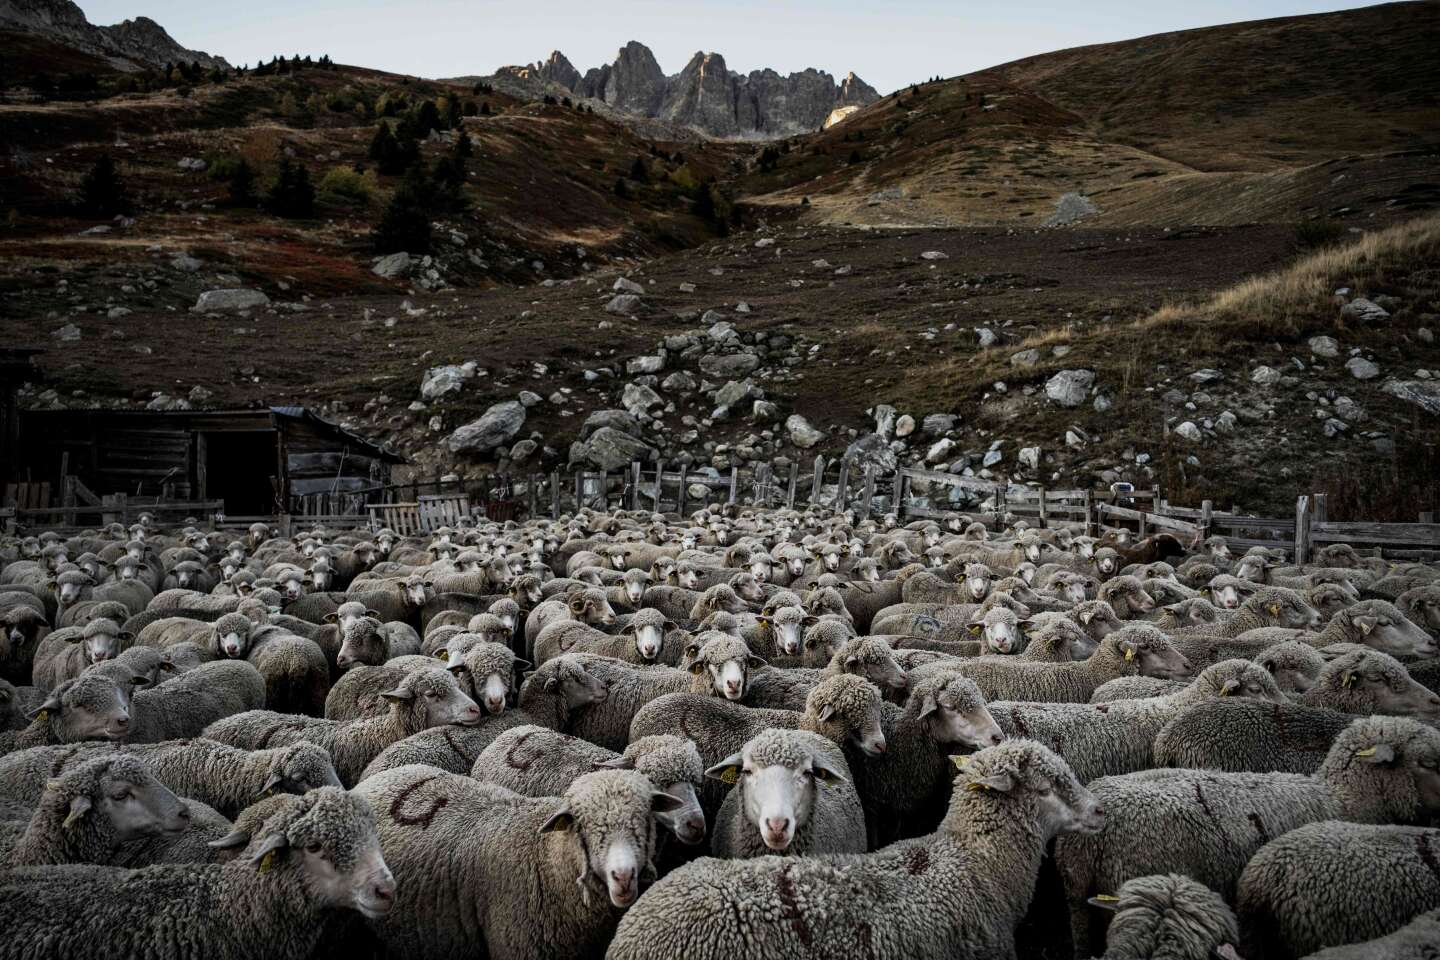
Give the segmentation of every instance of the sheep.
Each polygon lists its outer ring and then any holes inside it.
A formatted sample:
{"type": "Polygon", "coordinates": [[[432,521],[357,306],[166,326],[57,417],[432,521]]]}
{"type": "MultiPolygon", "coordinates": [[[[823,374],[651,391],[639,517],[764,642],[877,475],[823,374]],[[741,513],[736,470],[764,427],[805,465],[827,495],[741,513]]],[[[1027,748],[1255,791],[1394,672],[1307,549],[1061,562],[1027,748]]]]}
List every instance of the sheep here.
{"type": "Polygon", "coordinates": [[[1436,654],[1436,644],[1424,630],[1410,620],[1395,606],[1385,601],[1372,599],[1359,602],[1339,612],[1317,633],[1301,633],[1273,627],[1257,629],[1240,634],[1236,639],[1241,642],[1278,642],[1297,638],[1319,649],[1340,644],[1355,644],[1368,646],[1394,657],[1409,656],[1427,657],[1436,654]]]}
{"type": "Polygon", "coordinates": [[[810,690],[825,677],[846,673],[858,675],[872,683],[887,694],[900,695],[909,683],[906,674],[898,665],[889,646],[882,638],[870,637],[849,639],[837,649],[824,669],[762,669],[752,676],[743,700],[749,706],[783,709],[801,709],[810,690]]]}
{"type": "Polygon", "coordinates": [[[691,648],[698,648],[688,668],[684,670],[658,666],[637,667],[618,661],[589,654],[576,654],[588,672],[600,679],[609,692],[603,701],[573,718],[571,733],[611,750],[622,750],[629,739],[632,722],[637,712],[646,704],[664,694],[686,691],[741,702],[747,692],[752,671],[764,666],[763,661],[751,655],[744,642],[724,634],[711,632],[700,634],[691,641],[691,648]]]}
{"type": "Polygon", "coordinates": [[[1027,624],[1027,642],[1024,649],[1016,655],[1018,660],[1027,661],[1061,663],[1086,660],[1098,650],[1099,643],[1070,618],[1060,614],[1039,614],[1027,624]]]}
{"type": "Polygon", "coordinates": [[[792,856],[834,853],[863,853],[867,850],[864,813],[842,752],[833,743],[812,732],[771,728],[755,736],[741,750],[705,771],[707,776],[733,786],[717,813],[711,850],[717,857],[736,858],[773,855],[792,856]]]}
{"type": "Polygon", "coordinates": [[[1318,679],[1325,665],[1325,660],[1319,652],[1309,645],[1292,641],[1287,641],[1266,648],[1252,658],[1271,673],[1281,690],[1289,694],[1302,694],[1309,690],[1318,679]]]}
{"type": "Polygon", "coordinates": [[[1104,817],[1095,800],[1060,759],[1041,745],[1020,741],[975,753],[956,778],[948,812],[937,834],[870,853],[798,858],[764,857],[740,860],[699,860],[664,877],[621,920],[606,957],[613,960],[734,955],[772,960],[805,956],[839,957],[860,954],[921,959],[1013,957],[1015,929],[1030,903],[1047,842],[1061,832],[1097,829],[1104,817]]]}
{"type": "Polygon", "coordinates": [[[1087,956],[1092,933],[1087,897],[1116,890],[1127,878],[1163,871],[1183,873],[1234,900],[1236,884],[1247,861],[1266,841],[1308,823],[1332,819],[1372,823],[1418,823],[1440,809],[1440,731],[1403,718],[1374,717],[1356,720],[1338,736],[1315,776],[1280,773],[1235,773],[1194,770],[1151,771],[1102,778],[1088,784],[1110,815],[1106,826],[1098,835],[1057,839],[1055,858],[1070,907],[1072,937],[1078,956],[1087,956]]]}
{"type": "Polygon", "coordinates": [[[1157,626],[1168,632],[1176,628],[1199,627],[1214,624],[1219,620],[1219,612],[1209,600],[1203,597],[1196,597],[1167,604],[1161,609],[1162,616],[1156,621],[1157,626]]]}
{"type": "MultiPolygon", "coordinates": [[[[534,646],[541,629],[555,620],[574,620],[594,626],[614,625],[617,618],[603,591],[593,588],[573,590],[564,600],[548,600],[533,607],[525,620],[524,634],[526,646],[526,659],[535,662],[534,646]]],[[[684,610],[678,613],[666,610],[662,605],[660,609],[672,619],[685,616],[684,610]]],[[[649,591],[646,591],[646,606],[659,606],[650,602],[649,591]]]]}
{"type": "Polygon", "coordinates": [[[37,648],[33,668],[34,685],[44,690],[50,690],[62,683],[77,676],[91,664],[115,658],[132,638],[113,620],[103,618],[92,621],[82,627],[76,626],[62,628],[47,635],[37,648]]]}
{"type": "Polygon", "coordinates": [[[1107,895],[1091,898],[1090,905],[1112,913],[1104,954],[1105,960],[1210,960],[1236,957],[1233,945],[1239,941],[1238,921],[1225,900],[1206,886],[1178,873],[1133,877],[1126,881],[1113,896],[1107,895]]]}
{"type": "Polygon", "coordinates": [[[571,727],[573,718],[593,705],[604,701],[609,695],[605,684],[588,670],[580,655],[566,655],[542,665],[527,677],[521,687],[516,709],[486,718],[474,727],[436,727],[419,732],[386,747],[366,768],[361,779],[405,765],[418,763],[438,767],[454,773],[468,773],[482,751],[507,729],[528,724],[564,731],[571,727]]]}
{"type": "Polygon", "coordinates": [[[1412,588],[1399,594],[1394,602],[1397,608],[1412,622],[1416,623],[1434,635],[1440,635],[1440,583],[1433,583],[1426,585],[1412,588]]]}
{"type": "Polygon", "coordinates": [[[1088,782],[1098,777],[1141,770],[1151,766],[1153,740],[1163,726],[1187,706],[1213,698],[1231,695],[1248,696],[1276,703],[1289,703],[1268,672],[1248,661],[1233,660],[1210,666],[1183,690],[1166,696],[1113,702],[1108,704],[991,702],[989,710],[1007,736],[1025,737],[1047,744],[1064,756],[1081,779],[1088,782]]]}
{"type": "Polygon", "coordinates": [[[1388,826],[1327,821],[1305,825],[1268,843],[1252,857],[1240,878],[1235,908],[1241,927],[1241,954],[1248,957],[1291,958],[1306,956],[1325,947],[1372,940],[1399,930],[1419,913],[1440,908],[1440,830],[1405,826],[1388,826]]]}
{"type": "Polygon", "coordinates": [[[261,749],[306,740],[328,749],[342,783],[353,786],[366,766],[387,746],[426,728],[447,724],[473,726],[481,720],[478,706],[460,690],[453,676],[441,667],[406,675],[396,687],[381,695],[391,704],[385,716],[349,721],[334,721],[255,710],[248,711],[216,721],[204,730],[205,737],[246,749],[261,749]]]}
{"type": "Polygon", "coordinates": [[[1317,771],[1334,740],[1356,717],[1337,711],[1294,703],[1280,704],[1245,698],[1225,698],[1202,702],[1182,711],[1161,729],[1153,745],[1153,761],[1156,767],[1202,768],[1229,771],[1282,772],[1308,774],[1317,771]]]}
{"type": "Polygon", "coordinates": [[[1056,703],[1086,703],[1099,685],[1117,677],[1139,675],[1169,679],[1184,677],[1191,671],[1188,662],[1178,654],[1165,636],[1149,625],[1134,624],[1107,636],[1088,660],[1068,663],[1044,663],[1005,657],[988,657],[951,663],[947,661],[918,668],[915,672],[922,675],[933,670],[956,670],[973,679],[987,698],[993,700],[1017,700],[1056,703]]]}
{"type": "Polygon", "coordinates": [[[1440,696],[1414,681],[1399,662],[1383,653],[1367,648],[1331,647],[1341,654],[1326,665],[1311,688],[1302,695],[1301,703],[1358,715],[1379,714],[1410,716],[1429,721],[1440,720],[1440,696]]]}
{"type": "Polygon", "coordinates": [[[1145,589],[1140,580],[1132,576],[1122,575],[1113,578],[1102,584],[1096,599],[1107,602],[1122,620],[1143,618],[1155,610],[1156,601],[1145,589]]]}
{"type": "Polygon", "coordinates": [[[418,654],[422,652],[418,638],[398,635],[396,631],[385,629],[386,625],[368,615],[347,621],[343,626],[341,645],[336,655],[336,666],[343,671],[357,665],[380,665],[395,657],[418,654]]]}
{"type": "Polygon", "coordinates": [[[40,746],[68,743],[91,739],[122,740],[130,733],[129,699],[119,684],[106,675],[85,675],[62,684],[48,695],[31,715],[30,724],[22,731],[0,733],[0,753],[40,746]]]}
{"type": "Polygon", "coordinates": [[[1435,954],[1435,944],[1440,943],[1440,909],[1420,914],[1403,927],[1391,933],[1369,941],[1326,948],[1311,955],[1310,960],[1373,960],[1380,957],[1389,960],[1432,960],[1435,954]]]}
{"type": "Polygon", "coordinates": [[[157,781],[141,760],[132,757],[112,756],[87,760],[46,780],[28,825],[6,857],[0,856],[11,867],[57,864],[108,864],[126,842],[159,832],[181,833],[188,825],[189,811],[171,791],[157,781]]]}
{"type": "Polygon", "coordinates": [[[266,822],[242,858],[223,864],[174,864],[135,871],[85,866],[23,867],[0,876],[0,926],[6,930],[6,946],[20,948],[30,958],[162,956],[174,960],[262,958],[311,955],[324,936],[328,913],[338,908],[355,909],[367,917],[383,918],[394,904],[395,884],[381,854],[373,815],[366,801],[329,786],[307,795],[266,822]]]}
{"type": "Polygon", "coordinates": [[[524,725],[505,731],[481,753],[470,770],[470,777],[532,797],[561,796],[577,778],[596,769],[632,769],[646,776],[656,788],[680,801],[678,809],[657,815],[661,823],[687,845],[699,844],[706,835],[706,824],[696,792],[706,773],[693,741],[668,734],[640,738],[628,745],[623,753],[617,753],[557,731],[533,725],[524,725]]]}
{"type": "Polygon", "coordinates": [[[1187,686],[1184,680],[1170,680],[1136,675],[1116,678],[1105,682],[1095,689],[1088,702],[1092,704],[1108,703],[1120,700],[1137,699],[1167,695],[1187,686]]]}
{"type": "Polygon", "coordinates": [[[317,745],[305,742],[263,750],[247,751],[202,738],[145,744],[81,743],[35,748],[0,758],[0,798],[33,805],[40,795],[47,777],[98,757],[127,756],[141,760],[156,779],[178,795],[201,802],[230,818],[257,800],[274,792],[301,793],[324,786],[340,786],[328,753],[317,745]]]}
{"type": "MultiPolygon", "coordinates": [[[[678,625],[658,610],[647,607],[636,612],[618,635],[606,634],[578,621],[559,621],[547,625],[535,639],[535,662],[540,663],[566,652],[582,652],[619,659],[638,664],[662,662],[661,653],[665,645],[666,634],[679,630],[678,625]]],[[[678,662],[678,643],[671,643],[677,654],[671,662],[678,662]]]]}
{"type": "Polygon", "coordinates": [[[805,628],[819,623],[817,618],[807,615],[797,603],[793,606],[783,606],[757,616],[754,623],[742,629],[741,636],[754,653],[776,666],[796,666],[802,650],[802,639],[805,628]]]}
{"type": "Polygon", "coordinates": [[[265,626],[255,630],[247,659],[260,673],[265,683],[266,695],[265,705],[272,710],[315,716],[322,713],[330,679],[330,667],[325,653],[317,643],[277,626],[265,626]]]}
{"type": "Polygon", "coordinates": [[[445,958],[476,953],[498,960],[598,956],[613,932],[618,913],[637,901],[655,851],[657,817],[681,804],[633,770],[602,770],[581,775],[561,797],[523,797],[502,788],[423,766],[409,765],[367,778],[354,793],[376,809],[381,844],[399,883],[393,912],[373,930],[395,953],[416,958],[445,958]]]}
{"type": "Polygon", "coordinates": [[[254,666],[244,661],[217,661],[203,664],[151,689],[138,689],[131,699],[129,710],[131,720],[127,740],[132,743],[150,743],[197,736],[210,724],[240,712],[259,708],[265,704],[265,680],[254,666]]]}
{"type": "Polygon", "coordinates": [[[37,645],[50,633],[50,625],[43,606],[37,599],[32,604],[21,598],[35,599],[13,593],[0,593],[0,678],[21,685],[31,685],[33,665],[37,645]]]}
{"type": "MultiPolygon", "coordinates": [[[[825,679],[809,693],[803,712],[748,707],[728,701],[687,693],[667,694],[647,704],[637,712],[628,732],[631,740],[676,731],[694,741],[707,768],[740,751],[744,744],[767,728],[807,730],[821,735],[841,746],[852,745],[865,754],[881,754],[886,748],[878,690],[865,681],[848,673],[825,679]]],[[[716,811],[723,800],[723,793],[713,781],[703,784],[700,801],[708,814],[716,811]]]]}

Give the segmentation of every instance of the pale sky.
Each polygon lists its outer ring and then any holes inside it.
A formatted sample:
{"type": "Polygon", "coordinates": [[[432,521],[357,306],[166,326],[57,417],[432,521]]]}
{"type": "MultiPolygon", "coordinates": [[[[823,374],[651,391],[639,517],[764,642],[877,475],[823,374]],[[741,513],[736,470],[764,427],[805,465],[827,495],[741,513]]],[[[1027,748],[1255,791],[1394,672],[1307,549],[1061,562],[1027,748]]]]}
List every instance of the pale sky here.
{"type": "Polygon", "coordinates": [[[743,73],[769,66],[783,74],[814,66],[840,77],[852,70],[883,93],[933,75],[953,76],[1038,53],[1220,23],[1347,9],[1365,3],[1316,0],[1005,0],[909,0],[884,3],[734,0],[547,0],[541,3],[485,0],[263,0],[221,4],[191,0],[79,0],[91,22],[104,25],[141,15],[157,20],[180,44],[248,64],[275,54],[328,54],[338,62],[433,78],[492,73],[500,65],[535,62],[559,48],[581,72],[613,60],[616,50],[633,38],[651,47],[665,73],[677,73],[697,50],[721,53],[730,69],[743,73]]]}

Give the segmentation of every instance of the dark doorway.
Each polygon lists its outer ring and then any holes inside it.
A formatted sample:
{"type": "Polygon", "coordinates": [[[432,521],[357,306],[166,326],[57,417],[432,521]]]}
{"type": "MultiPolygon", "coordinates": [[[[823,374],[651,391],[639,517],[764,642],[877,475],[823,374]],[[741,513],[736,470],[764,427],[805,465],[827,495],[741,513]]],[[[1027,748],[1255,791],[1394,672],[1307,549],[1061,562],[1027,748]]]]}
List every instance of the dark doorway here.
{"type": "Polygon", "coordinates": [[[202,434],[197,438],[197,452],[203,448],[204,455],[196,459],[206,467],[203,499],[225,501],[225,514],[233,516],[270,515],[276,513],[271,479],[276,473],[276,433],[272,431],[218,432],[202,434]]]}

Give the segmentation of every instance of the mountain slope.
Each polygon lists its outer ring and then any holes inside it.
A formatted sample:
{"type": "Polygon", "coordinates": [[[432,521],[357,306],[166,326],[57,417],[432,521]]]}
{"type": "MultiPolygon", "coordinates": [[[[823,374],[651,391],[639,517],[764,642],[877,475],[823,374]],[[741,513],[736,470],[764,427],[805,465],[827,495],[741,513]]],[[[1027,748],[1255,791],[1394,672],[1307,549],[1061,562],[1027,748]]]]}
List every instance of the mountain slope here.
{"type": "Polygon", "coordinates": [[[83,52],[107,58],[116,68],[134,70],[178,62],[197,62],[203,67],[229,69],[230,65],[223,58],[183,48],[158,23],[144,16],[106,27],[91,24],[78,6],[69,0],[0,0],[0,28],[37,35],[83,52]]]}

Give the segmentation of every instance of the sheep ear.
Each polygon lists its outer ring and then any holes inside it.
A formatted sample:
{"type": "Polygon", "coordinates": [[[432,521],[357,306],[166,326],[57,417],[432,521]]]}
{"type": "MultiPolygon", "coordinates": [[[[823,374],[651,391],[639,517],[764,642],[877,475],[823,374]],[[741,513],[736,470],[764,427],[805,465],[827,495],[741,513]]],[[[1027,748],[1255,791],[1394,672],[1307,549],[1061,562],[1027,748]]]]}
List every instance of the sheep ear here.
{"type": "Polygon", "coordinates": [[[1112,895],[1099,895],[1094,897],[1088,898],[1088,903],[1092,906],[1108,912],[1116,912],[1118,908],[1118,898],[1112,895]]]}
{"type": "Polygon", "coordinates": [[[653,814],[662,814],[674,812],[686,806],[685,802],[667,793],[656,791],[651,793],[651,809],[653,814]]]}
{"type": "Polygon", "coordinates": [[[259,872],[265,872],[271,869],[279,855],[288,847],[288,839],[283,832],[275,832],[265,838],[250,859],[251,863],[256,864],[259,872]]]}
{"type": "Polygon", "coordinates": [[[207,843],[207,847],[217,850],[232,850],[245,847],[249,842],[251,838],[248,832],[240,830],[233,830],[224,837],[207,843]]]}
{"type": "Polygon", "coordinates": [[[987,790],[1008,793],[1016,787],[1016,778],[1009,771],[990,776],[977,778],[966,785],[967,789],[973,791],[987,790]]]}
{"type": "Polygon", "coordinates": [[[283,784],[283,777],[278,774],[272,774],[260,792],[258,796],[263,797],[269,796],[283,784]]]}
{"type": "Polygon", "coordinates": [[[532,669],[533,665],[529,661],[516,657],[513,664],[514,669],[518,672],[522,672],[527,670],[532,669]]]}
{"type": "Polygon", "coordinates": [[[699,675],[705,670],[705,665],[703,661],[697,660],[690,664],[688,668],[691,673],[695,675],[699,675]]]}
{"type": "Polygon", "coordinates": [[[756,655],[749,655],[746,660],[747,665],[752,669],[758,669],[762,667],[768,666],[767,661],[756,655]]]}
{"type": "Polygon", "coordinates": [[[802,620],[802,626],[807,628],[812,627],[819,623],[819,619],[812,615],[807,615],[802,620]]]}
{"type": "Polygon", "coordinates": [[[611,759],[595,761],[592,764],[592,770],[602,770],[606,769],[615,770],[625,770],[634,769],[634,760],[622,755],[611,759]]]}
{"type": "Polygon", "coordinates": [[[1121,640],[1119,643],[1119,649],[1123,652],[1124,658],[1127,662],[1133,660],[1137,651],[1137,647],[1135,643],[1129,640],[1121,640]]]}
{"type": "Polygon", "coordinates": [[[27,715],[27,718],[32,720],[39,719],[44,719],[50,711],[62,712],[63,708],[59,697],[53,695],[48,698],[36,709],[27,715]]]}
{"type": "Polygon", "coordinates": [[[380,695],[384,699],[393,703],[401,703],[408,702],[414,699],[414,692],[401,688],[396,688],[391,690],[381,692],[380,695]]]}
{"type": "Polygon", "coordinates": [[[835,712],[834,706],[830,704],[826,704],[820,711],[818,718],[821,722],[827,722],[834,716],[835,712]]]}
{"type": "Polygon", "coordinates": [[[814,756],[811,763],[811,771],[818,781],[831,786],[848,781],[847,777],[825,757],[814,756]]]}
{"type": "Polygon", "coordinates": [[[92,801],[88,796],[83,795],[72,798],[69,805],[69,812],[62,825],[65,828],[69,828],[85,816],[92,809],[92,801]]]}
{"type": "Polygon", "coordinates": [[[1269,613],[1272,617],[1279,616],[1281,609],[1280,604],[1272,604],[1267,607],[1269,613]]]}
{"type": "Polygon", "coordinates": [[[1222,685],[1219,691],[1219,696],[1229,696],[1239,689],[1241,685],[1238,679],[1232,678],[1225,681],[1222,685]]]}
{"type": "Polygon", "coordinates": [[[1224,943],[1213,948],[1210,955],[1217,960],[1243,960],[1232,944],[1224,943]]]}
{"type": "Polygon", "coordinates": [[[742,767],[742,761],[741,754],[736,752],[705,771],[705,777],[733,786],[738,780],[742,767]]]}
{"type": "Polygon", "coordinates": [[[554,814],[538,829],[537,833],[560,832],[569,832],[574,824],[574,817],[568,810],[563,807],[554,814]]]}
{"type": "Polygon", "coordinates": [[[917,718],[923,720],[933,713],[938,710],[938,702],[935,696],[933,694],[924,696],[917,718]]]}
{"type": "Polygon", "coordinates": [[[1390,744],[1380,743],[1356,752],[1354,757],[1372,764],[1385,764],[1395,762],[1396,756],[1393,748],[1390,744]]]}
{"type": "Polygon", "coordinates": [[[548,693],[553,693],[559,686],[559,682],[557,678],[553,677],[548,677],[544,683],[544,691],[548,693]]]}
{"type": "Polygon", "coordinates": [[[680,629],[679,625],[672,620],[668,619],[664,621],[664,629],[667,633],[676,631],[680,629]]]}

